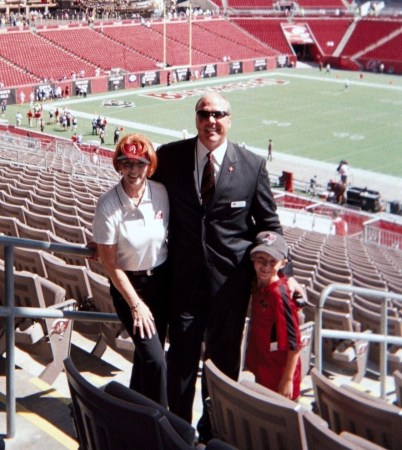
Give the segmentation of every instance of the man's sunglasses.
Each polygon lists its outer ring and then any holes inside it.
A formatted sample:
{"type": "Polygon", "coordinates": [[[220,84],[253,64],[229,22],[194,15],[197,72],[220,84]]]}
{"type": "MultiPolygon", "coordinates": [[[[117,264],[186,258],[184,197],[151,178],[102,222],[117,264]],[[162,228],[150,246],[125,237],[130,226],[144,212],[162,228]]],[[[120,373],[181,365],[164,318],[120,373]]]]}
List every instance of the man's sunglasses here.
{"type": "Polygon", "coordinates": [[[209,119],[211,116],[215,119],[218,120],[230,115],[230,113],[225,111],[211,111],[199,110],[195,113],[197,114],[199,118],[205,119],[209,119]]]}

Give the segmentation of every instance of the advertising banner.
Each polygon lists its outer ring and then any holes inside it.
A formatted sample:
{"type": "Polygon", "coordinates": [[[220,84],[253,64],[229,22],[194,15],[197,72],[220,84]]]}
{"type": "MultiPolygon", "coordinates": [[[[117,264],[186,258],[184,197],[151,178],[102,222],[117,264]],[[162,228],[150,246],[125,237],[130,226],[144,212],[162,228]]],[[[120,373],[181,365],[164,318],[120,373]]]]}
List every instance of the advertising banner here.
{"type": "Polygon", "coordinates": [[[256,59],[254,63],[254,70],[257,71],[266,71],[267,69],[267,60],[265,59],[256,59]]]}
{"type": "Polygon", "coordinates": [[[73,94],[77,95],[78,96],[82,96],[86,97],[86,95],[91,93],[91,81],[88,79],[84,79],[80,80],[76,80],[73,84],[73,94]]]}
{"type": "Polygon", "coordinates": [[[10,105],[15,104],[17,103],[16,98],[16,90],[14,89],[7,89],[4,88],[0,89],[0,103],[3,103],[4,99],[6,101],[6,105],[10,105]]]}
{"type": "Polygon", "coordinates": [[[243,73],[243,63],[240,61],[230,62],[230,74],[234,74],[243,73]]]}
{"type": "Polygon", "coordinates": [[[111,91],[120,90],[125,88],[125,79],[124,75],[115,75],[117,76],[112,76],[108,78],[108,90],[111,91]]]}
{"type": "Polygon", "coordinates": [[[209,78],[216,77],[217,75],[217,65],[215,64],[209,64],[203,67],[202,74],[201,73],[202,78],[209,78]]]}
{"type": "Polygon", "coordinates": [[[151,71],[147,72],[144,72],[141,76],[141,87],[144,87],[154,85],[159,85],[160,83],[160,73],[156,71],[151,71]]]}

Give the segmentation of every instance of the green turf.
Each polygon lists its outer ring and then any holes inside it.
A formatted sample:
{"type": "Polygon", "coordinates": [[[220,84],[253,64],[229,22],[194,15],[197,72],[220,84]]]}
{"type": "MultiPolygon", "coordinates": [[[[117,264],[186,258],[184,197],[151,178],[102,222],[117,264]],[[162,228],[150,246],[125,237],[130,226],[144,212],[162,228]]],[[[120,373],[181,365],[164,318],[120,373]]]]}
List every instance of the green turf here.
{"type": "MultiPolygon", "coordinates": [[[[106,145],[113,149],[113,130],[116,124],[124,126],[125,131],[144,131],[154,142],[163,143],[180,138],[182,129],[186,127],[191,134],[196,132],[194,125],[194,106],[199,94],[207,89],[221,86],[232,87],[225,94],[232,103],[233,118],[230,140],[265,149],[269,138],[273,139],[275,151],[337,164],[341,158],[346,158],[353,167],[396,176],[402,176],[401,130],[402,126],[402,77],[364,73],[362,80],[357,72],[332,71],[330,76],[313,69],[287,70],[240,75],[195,82],[185,82],[169,87],[163,86],[90,96],[84,100],[71,99],[57,104],[66,104],[71,110],[89,114],[88,120],[80,117],[78,131],[82,133],[85,141],[92,139],[90,120],[94,115],[106,116],[110,122],[106,145]],[[169,92],[182,93],[195,89],[199,92],[180,100],[164,101],[142,95],[151,92],[169,92]],[[102,107],[102,100],[107,97],[135,102],[135,108],[118,109],[102,107]],[[284,84],[251,87],[250,82],[261,77],[265,79],[284,80],[284,84]],[[344,81],[346,77],[350,82],[349,88],[345,90],[344,81]],[[163,130],[148,129],[143,126],[161,127],[163,130]]],[[[17,109],[25,115],[30,106],[7,107],[7,117],[13,124],[17,109]]],[[[58,127],[47,125],[44,131],[66,137],[71,136],[58,127]]]]}

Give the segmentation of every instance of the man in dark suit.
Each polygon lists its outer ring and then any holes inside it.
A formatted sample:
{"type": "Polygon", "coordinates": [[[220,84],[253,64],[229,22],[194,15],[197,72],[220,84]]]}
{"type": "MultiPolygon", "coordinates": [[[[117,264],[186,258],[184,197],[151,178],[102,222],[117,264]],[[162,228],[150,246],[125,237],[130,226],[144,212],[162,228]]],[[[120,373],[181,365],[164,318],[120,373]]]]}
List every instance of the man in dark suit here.
{"type": "MultiPolygon", "coordinates": [[[[270,185],[264,159],[227,140],[231,122],[230,103],[219,93],[208,93],[199,99],[196,105],[196,117],[197,137],[163,145],[158,151],[158,167],[154,178],[164,184],[167,189],[170,203],[169,254],[171,266],[170,307],[171,311],[169,325],[170,347],[168,353],[168,392],[169,406],[172,411],[190,422],[202,342],[205,343],[204,359],[211,358],[218,368],[232,378],[237,379],[239,368],[240,345],[251,288],[253,273],[248,250],[259,231],[282,231],[270,185]],[[204,182],[203,175],[207,160],[213,165],[213,187],[209,186],[209,199],[203,199],[204,182]]],[[[205,412],[197,427],[202,440],[210,438],[210,427],[208,418],[205,412]]],[[[204,378],[202,388],[204,400],[207,393],[204,378]]]]}

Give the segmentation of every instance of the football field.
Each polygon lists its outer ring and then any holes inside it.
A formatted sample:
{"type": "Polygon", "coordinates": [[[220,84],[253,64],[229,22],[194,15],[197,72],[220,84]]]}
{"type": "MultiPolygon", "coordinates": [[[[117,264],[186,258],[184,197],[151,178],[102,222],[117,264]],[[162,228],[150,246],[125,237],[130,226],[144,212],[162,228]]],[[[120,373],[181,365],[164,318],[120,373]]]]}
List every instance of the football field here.
{"type": "MultiPolygon", "coordinates": [[[[274,152],[317,160],[337,165],[340,159],[347,159],[352,167],[398,177],[402,176],[402,77],[365,73],[361,79],[359,72],[332,71],[329,76],[315,69],[285,69],[268,72],[260,72],[179,83],[169,86],[152,86],[141,89],[110,92],[100,95],[90,95],[85,99],[78,97],[46,104],[44,109],[68,107],[79,119],[78,132],[82,134],[85,142],[99,139],[91,134],[91,119],[99,115],[108,119],[106,146],[113,148],[113,131],[116,126],[125,128],[123,133],[134,131],[146,133],[155,143],[165,143],[182,137],[182,130],[187,129],[190,135],[195,134],[194,117],[194,106],[197,98],[207,90],[220,90],[230,100],[232,107],[232,126],[229,139],[265,151],[269,137],[274,141],[274,152]],[[105,106],[109,103],[123,104],[132,102],[132,107],[105,106]]],[[[30,105],[8,107],[9,122],[13,124],[16,111],[21,110],[25,118],[30,105]]],[[[68,138],[71,134],[66,132],[58,125],[46,125],[45,132],[68,138]]],[[[46,111],[44,117],[47,122],[48,115],[46,111]]]]}

